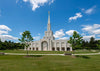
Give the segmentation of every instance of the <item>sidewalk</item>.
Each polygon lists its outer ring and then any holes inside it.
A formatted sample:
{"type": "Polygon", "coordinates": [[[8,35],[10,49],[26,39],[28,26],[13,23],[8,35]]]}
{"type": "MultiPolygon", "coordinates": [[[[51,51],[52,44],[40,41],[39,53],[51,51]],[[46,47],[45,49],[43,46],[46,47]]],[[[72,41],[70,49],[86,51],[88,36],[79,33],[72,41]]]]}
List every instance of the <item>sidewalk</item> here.
{"type": "MultiPolygon", "coordinates": [[[[93,53],[81,54],[71,54],[74,55],[100,55],[100,51],[99,53],[93,53]]],[[[63,54],[27,54],[29,55],[54,55],[65,56],[64,54],[63,54]]],[[[28,55],[22,53],[5,53],[5,55],[28,55]]]]}

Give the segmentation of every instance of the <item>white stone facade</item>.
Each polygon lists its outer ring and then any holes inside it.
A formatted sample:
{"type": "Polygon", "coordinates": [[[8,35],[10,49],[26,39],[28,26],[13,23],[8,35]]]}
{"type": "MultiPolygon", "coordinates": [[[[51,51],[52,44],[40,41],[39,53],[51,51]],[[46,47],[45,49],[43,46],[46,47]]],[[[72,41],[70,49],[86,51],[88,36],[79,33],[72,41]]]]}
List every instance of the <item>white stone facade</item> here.
{"type": "MultiPolygon", "coordinates": [[[[68,42],[68,40],[55,40],[54,35],[53,37],[53,32],[51,31],[50,18],[50,13],[49,11],[48,18],[48,24],[47,31],[45,31],[45,35],[42,40],[41,38],[40,41],[34,41],[29,43],[31,44],[28,48],[28,50],[37,51],[72,51],[72,47],[71,46],[68,42]]],[[[26,48],[25,49],[26,51],[26,48]]]]}

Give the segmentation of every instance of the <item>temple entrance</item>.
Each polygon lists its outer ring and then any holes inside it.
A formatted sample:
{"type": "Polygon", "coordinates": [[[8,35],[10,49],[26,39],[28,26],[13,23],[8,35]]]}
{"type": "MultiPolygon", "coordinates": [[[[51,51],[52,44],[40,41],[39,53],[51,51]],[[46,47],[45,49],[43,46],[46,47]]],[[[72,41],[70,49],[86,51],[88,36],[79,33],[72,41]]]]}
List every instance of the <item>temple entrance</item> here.
{"type": "Polygon", "coordinates": [[[48,49],[48,43],[45,41],[43,41],[42,44],[42,51],[47,51],[48,49]]]}

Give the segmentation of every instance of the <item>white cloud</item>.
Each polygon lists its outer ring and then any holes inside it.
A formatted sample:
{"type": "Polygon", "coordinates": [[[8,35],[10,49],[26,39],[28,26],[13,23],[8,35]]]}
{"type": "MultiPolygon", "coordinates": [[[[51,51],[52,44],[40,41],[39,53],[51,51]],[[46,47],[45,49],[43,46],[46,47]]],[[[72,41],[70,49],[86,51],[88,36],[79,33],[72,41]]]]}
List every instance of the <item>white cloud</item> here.
{"type": "Polygon", "coordinates": [[[94,24],[93,26],[95,29],[100,28],[100,24],[94,24]]]}
{"type": "Polygon", "coordinates": [[[20,2],[18,1],[20,0],[16,0],[16,3],[20,2]]]}
{"type": "Polygon", "coordinates": [[[76,30],[70,30],[65,33],[70,36],[74,34],[72,33],[75,31],[78,33],[76,30]]]}
{"type": "Polygon", "coordinates": [[[37,37],[33,37],[34,40],[40,40],[40,36],[35,36],[37,37]]]}
{"type": "Polygon", "coordinates": [[[25,2],[29,2],[31,4],[32,8],[33,12],[34,11],[41,6],[42,6],[46,3],[49,3],[50,4],[54,2],[54,0],[22,0],[25,2]]]}
{"type": "Polygon", "coordinates": [[[82,8],[81,10],[84,11],[86,9],[82,8]]]}
{"type": "Polygon", "coordinates": [[[49,3],[49,5],[55,1],[53,0],[51,0],[49,3]]]}
{"type": "Polygon", "coordinates": [[[12,31],[11,30],[11,29],[5,25],[0,25],[0,30],[12,31]]]}
{"type": "Polygon", "coordinates": [[[77,19],[82,17],[82,14],[80,13],[76,13],[75,16],[69,18],[69,21],[76,20],[77,20],[77,19]]]}
{"type": "Polygon", "coordinates": [[[21,35],[24,33],[22,32],[18,33],[21,35]]]}
{"type": "Polygon", "coordinates": [[[37,34],[40,35],[40,33],[37,34]]]}
{"type": "Polygon", "coordinates": [[[97,35],[97,37],[100,37],[100,35],[97,35]]]}
{"type": "Polygon", "coordinates": [[[8,31],[11,31],[11,29],[5,25],[0,25],[0,35],[3,34],[8,34],[8,31]]]}
{"type": "Polygon", "coordinates": [[[94,9],[95,11],[96,6],[94,6],[86,10],[85,11],[86,14],[90,14],[93,13],[94,9]]]}
{"type": "Polygon", "coordinates": [[[11,29],[5,25],[0,25],[0,37],[1,41],[10,40],[17,40],[19,38],[15,37],[14,37],[10,35],[8,35],[8,32],[12,30],[11,29]],[[5,36],[5,34],[6,34],[6,35],[5,36]]]}
{"type": "Polygon", "coordinates": [[[41,36],[40,37],[40,33],[38,33],[37,36],[33,37],[34,40],[40,40],[41,36]]]}
{"type": "Polygon", "coordinates": [[[29,0],[24,0],[22,1],[27,2],[29,0]]]}
{"type": "Polygon", "coordinates": [[[3,34],[8,34],[8,31],[6,31],[0,30],[0,35],[3,34]]]}
{"type": "Polygon", "coordinates": [[[84,33],[80,34],[83,36],[86,36],[86,34],[84,33]]]}
{"type": "Polygon", "coordinates": [[[60,38],[64,36],[65,35],[63,29],[60,30],[55,32],[54,37],[56,38],[60,38]]]}
{"type": "Polygon", "coordinates": [[[85,40],[88,40],[89,41],[91,37],[94,37],[95,39],[95,35],[91,35],[87,36],[83,36],[84,41],[85,40]]]}
{"type": "Polygon", "coordinates": [[[85,27],[81,29],[84,31],[91,31],[93,29],[92,26],[88,25],[82,25],[85,27]]]}
{"type": "Polygon", "coordinates": [[[19,38],[15,37],[14,37],[10,35],[0,35],[0,37],[1,41],[10,40],[17,40],[19,38]]]}
{"type": "Polygon", "coordinates": [[[98,30],[94,30],[93,33],[96,34],[100,34],[100,29],[96,29],[98,30]]]}
{"type": "Polygon", "coordinates": [[[58,39],[62,40],[67,40],[69,38],[67,37],[63,37],[58,39]]]}
{"type": "MultiPolygon", "coordinates": [[[[88,36],[84,35],[83,38],[83,39],[88,40],[92,37],[95,37],[93,38],[98,37],[100,37],[100,24],[95,24],[91,25],[84,25],[82,29],[82,30],[88,34],[88,36]]],[[[98,38],[96,38],[96,39],[97,39],[98,38]]]]}
{"type": "Polygon", "coordinates": [[[83,25],[84,29],[83,27],[82,30],[88,32],[90,34],[100,34],[100,24],[94,24],[92,25],[83,25]]]}

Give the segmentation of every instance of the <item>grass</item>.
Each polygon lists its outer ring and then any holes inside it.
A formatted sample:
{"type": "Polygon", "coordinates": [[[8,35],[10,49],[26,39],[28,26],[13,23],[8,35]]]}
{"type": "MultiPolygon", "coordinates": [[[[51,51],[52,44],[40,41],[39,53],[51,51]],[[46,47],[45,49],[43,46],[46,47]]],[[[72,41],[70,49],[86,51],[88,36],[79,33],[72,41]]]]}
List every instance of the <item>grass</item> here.
{"type": "Polygon", "coordinates": [[[77,57],[71,56],[35,56],[37,55],[29,57],[22,56],[18,56],[4,55],[5,56],[0,56],[0,71],[100,71],[100,55],[90,56],[75,56],[77,57]]]}
{"type": "MultiPolygon", "coordinates": [[[[30,55],[31,54],[58,54],[71,53],[75,54],[76,52],[77,54],[84,53],[96,53],[100,51],[98,50],[77,50],[75,51],[70,52],[66,51],[28,51],[30,55]]],[[[22,50],[0,50],[0,52],[9,53],[26,53],[26,51],[22,50]]]]}

